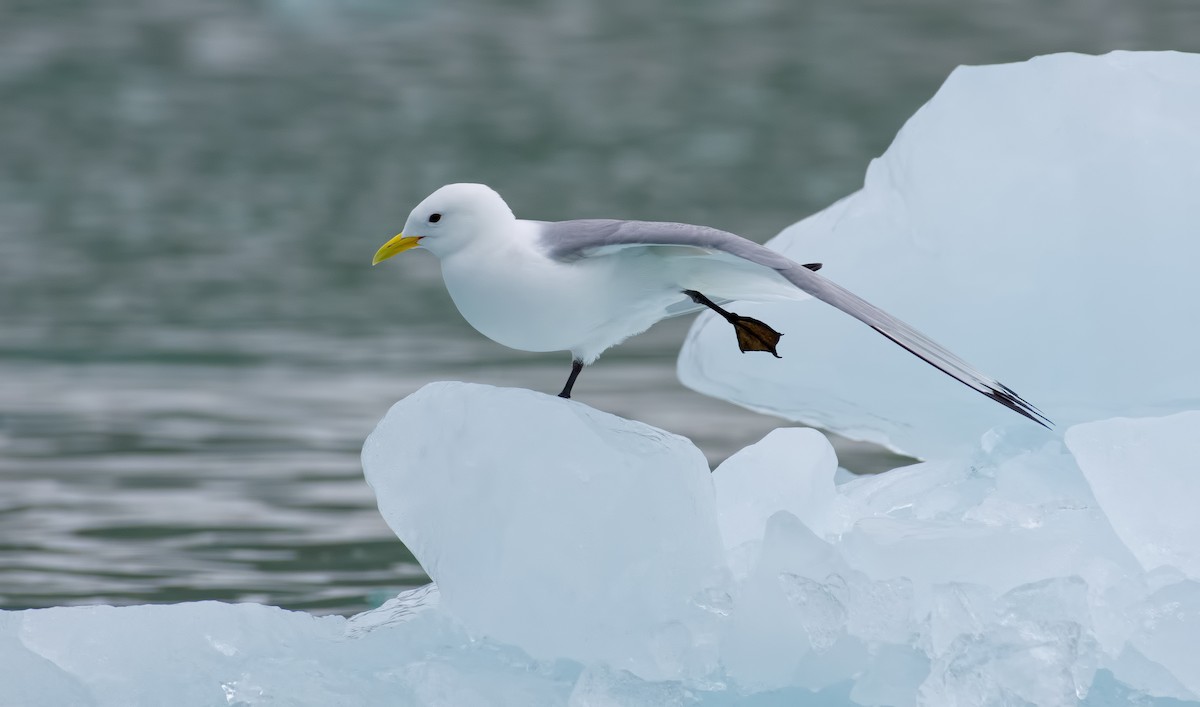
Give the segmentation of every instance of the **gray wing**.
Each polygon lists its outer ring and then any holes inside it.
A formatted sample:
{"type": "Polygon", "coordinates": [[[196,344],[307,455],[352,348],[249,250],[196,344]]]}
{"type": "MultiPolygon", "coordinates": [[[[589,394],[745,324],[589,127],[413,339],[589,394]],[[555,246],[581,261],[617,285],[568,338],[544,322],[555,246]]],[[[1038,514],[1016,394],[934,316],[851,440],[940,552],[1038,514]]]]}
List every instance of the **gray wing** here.
{"type": "Polygon", "coordinates": [[[576,220],[543,223],[539,243],[549,257],[562,261],[571,261],[640,246],[685,246],[718,251],[776,271],[802,291],[854,317],[932,366],[980,393],[1039,424],[1049,428],[1053,425],[1043,413],[1005,385],[979,371],[951,352],[903,322],[833,282],[777,252],[731,233],[707,227],[676,223],[610,220],[576,220]]]}

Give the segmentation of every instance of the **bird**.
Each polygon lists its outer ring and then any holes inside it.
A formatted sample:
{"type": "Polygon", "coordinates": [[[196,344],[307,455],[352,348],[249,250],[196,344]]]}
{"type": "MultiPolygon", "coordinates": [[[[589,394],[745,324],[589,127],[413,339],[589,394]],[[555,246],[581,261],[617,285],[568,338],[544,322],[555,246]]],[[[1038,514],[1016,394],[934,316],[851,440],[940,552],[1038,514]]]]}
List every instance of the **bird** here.
{"type": "Polygon", "coordinates": [[[1050,430],[1051,419],[1007,386],[981,372],[912,327],[819,274],[820,263],[802,264],[746,238],[714,228],[683,223],[606,219],[551,221],[518,219],[499,193],[483,184],[455,183],[439,188],[413,208],[401,232],[383,244],[373,256],[373,266],[413,248],[425,249],[440,259],[444,284],[461,315],[480,333],[505,347],[532,352],[569,351],[572,367],[559,397],[570,398],[579,373],[608,349],[664,319],[710,308],[732,325],[741,351],[779,355],[776,348],[782,334],[763,322],[728,311],[722,305],[735,301],[774,301],[816,298],[855,318],[936,369],[998,403],[1050,430]]]}

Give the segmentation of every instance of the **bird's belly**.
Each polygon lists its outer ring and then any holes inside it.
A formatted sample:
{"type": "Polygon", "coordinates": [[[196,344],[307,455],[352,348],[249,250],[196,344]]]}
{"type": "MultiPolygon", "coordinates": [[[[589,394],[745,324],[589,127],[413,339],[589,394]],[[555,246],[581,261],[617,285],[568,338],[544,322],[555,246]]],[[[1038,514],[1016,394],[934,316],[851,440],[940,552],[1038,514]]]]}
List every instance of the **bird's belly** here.
{"type": "Polygon", "coordinates": [[[636,321],[639,310],[646,307],[645,289],[630,281],[627,273],[616,271],[602,263],[589,263],[585,265],[554,263],[518,264],[511,267],[474,267],[472,263],[444,262],[443,273],[447,288],[461,314],[478,331],[496,342],[514,349],[536,352],[574,350],[598,338],[612,338],[614,343],[650,325],[636,321]]]}

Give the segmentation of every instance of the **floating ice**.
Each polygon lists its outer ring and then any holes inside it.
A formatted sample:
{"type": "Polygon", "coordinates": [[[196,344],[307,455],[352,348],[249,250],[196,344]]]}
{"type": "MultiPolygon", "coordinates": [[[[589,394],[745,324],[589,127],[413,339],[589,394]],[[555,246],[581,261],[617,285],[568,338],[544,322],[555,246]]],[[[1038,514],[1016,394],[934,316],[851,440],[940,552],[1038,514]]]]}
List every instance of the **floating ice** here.
{"type": "MultiPolygon", "coordinates": [[[[716,496],[702,458],[684,439],[547,395],[464,384],[433,384],[396,405],[372,435],[363,455],[383,512],[440,584],[409,591],[382,607],[346,621],[253,605],[196,604],[123,608],[95,607],[0,613],[0,664],[19,677],[0,686],[0,705],[303,704],[519,705],[789,705],[799,703],[882,705],[1102,704],[1154,697],[1195,700],[1200,693],[1200,665],[1192,648],[1200,623],[1200,585],[1170,565],[1147,572],[1114,533],[1070,451],[1059,441],[1028,447],[1021,431],[991,434],[971,453],[833,485],[837,460],[818,432],[779,430],[718,468],[716,496]]],[[[1075,449],[1103,455],[1092,433],[1115,423],[1156,441],[1163,459],[1195,442],[1177,439],[1177,417],[1087,424],[1067,433],[1075,449]]]]}
{"type": "Polygon", "coordinates": [[[415,705],[562,705],[572,688],[577,670],[538,669],[516,649],[472,643],[444,614],[429,610],[404,623],[346,638],[350,623],[343,617],[320,617],[258,605],[203,602],[162,606],[60,608],[0,613],[0,705],[7,707],[157,707],[164,705],[415,705]]]}
{"type": "MultiPolygon", "coordinates": [[[[1200,337],[1191,325],[1200,296],[1195,230],[1200,220],[1200,130],[1200,54],[1118,52],[1101,57],[1059,54],[1016,64],[959,68],[906,124],[886,153],[870,165],[862,190],[786,230],[770,245],[802,262],[823,261],[826,275],[908,322],[1019,392],[1061,425],[1121,415],[1163,414],[1200,407],[1200,337]]],[[[993,426],[1027,423],[925,365],[868,328],[814,300],[767,305],[733,305],[734,311],[762,319],[784,333],[780,360],[740,354],[724,320],[702,315],[678,359],[681,381],[699,391],[861,439],[876,441],[926,459],[954,452],[993,426]]]]}
{"type": "Polygon", "coordinates": [[[0,614],[0,704],[27,707],[58,706],[259,704],[273,698],[313,704],[336,704],[345,693],[379,700],[396,689],[384,679],[358,685],[358,681],[393,661],[373,654],[367,643],[342,644],[343,617],[320,617],[257,605],[233,605],[205,602],[167,606],[57,608],[0,614]]]}
{"type": "Polygon", "coordinates": [[[715,516],[711,477],[704,455],[686,439],[570,401],[528,391],[455,383],[434,383],[396,404],[368,439],[363,450],[364,473],[376,492],[383,517],[439,586],[443,606],[478,635],[518,645],[536,657],[601,660],[644,677],[657,677],[678,659],[666,635],[695,609],[693,601],[723,570],[725,562],[715,516]]]}
{"type": "Polygon", "coordinates": [[[1169,575],[1149,576],[1113,531],[1075,458],[1063,443],[1020,428],[988,434],[973,451],[833,486],[837,460],[824,436],[812,430],[779,430],[731,458],[714,473],[712,487],[693,447],[665,433],[534,392],[437,383],[397,405],[373,435],[363,455],[386,516],[440,582],[446,612],[460,621],[466,633],[508,642],[540,658],[568,657],[583,665],[570,697],[573,704],[645,704],[778,697],[783,704],[803,693],[846,704],[1076,704],[1100,680],[1114,690],[1192,698],[1190,656],[1176,656],[1182,629],[1174,623],[1144,620],[1190,586],[1169,575]],[[471,518],[491,532],[479,540],[445,518],[471,518]],[[518,549],[496,548],[491,537],[520,537],[518,549]],[[584,459],[563,467],[564,449],[581,449],[584,459]],[[482,561],[480,551],[509,557],[513,566],[482,561]],[[630,565],[640,574],[637,591],[626,593],[630,565]],[[489,485],[493,468],[503,468],[504,489],[489,485]],[[548,576],[559,589],[553,597],[542,590],[548,576]],[[553,439],[535,445],[531,428],[553,439]],[[716,573],[727,552],[731,574],[716,573]],[[659,562],[647,570],[647,551],[659,562]]]}

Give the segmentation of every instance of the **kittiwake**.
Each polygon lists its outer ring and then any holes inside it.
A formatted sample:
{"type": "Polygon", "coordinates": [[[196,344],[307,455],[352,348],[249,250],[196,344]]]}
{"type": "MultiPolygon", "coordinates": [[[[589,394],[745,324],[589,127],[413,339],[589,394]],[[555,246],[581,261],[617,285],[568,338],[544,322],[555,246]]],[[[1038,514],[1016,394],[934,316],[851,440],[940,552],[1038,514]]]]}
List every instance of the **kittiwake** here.
{"type": "Polygon", "coordinates": [[[607,349],[665,319],[710,307],[733,325],[741,351],[775,352],[781,334],[762,322],[727,311],[720,306],[734,300],[773,301],[814,297],[852,316],[952,378],[1043,426],[1051,427],[1050,419],[1008,387],[984,374],[910,326],[815,272],[820,264],[803,265],[745,238],[713,228],[680,223],[595,219],[551,222],[517,219],[502,197],[486,185],[461,183],[443,186],[420,203],[410,214],[402,232],[381,246],[373,258],[374,264],[418,246],[440,258],[445,285],[461,314],[478,332],[507,347],[533,352],[570,351],[572,368],[560,397],[569,398],[580,371],[607,349]]]}

